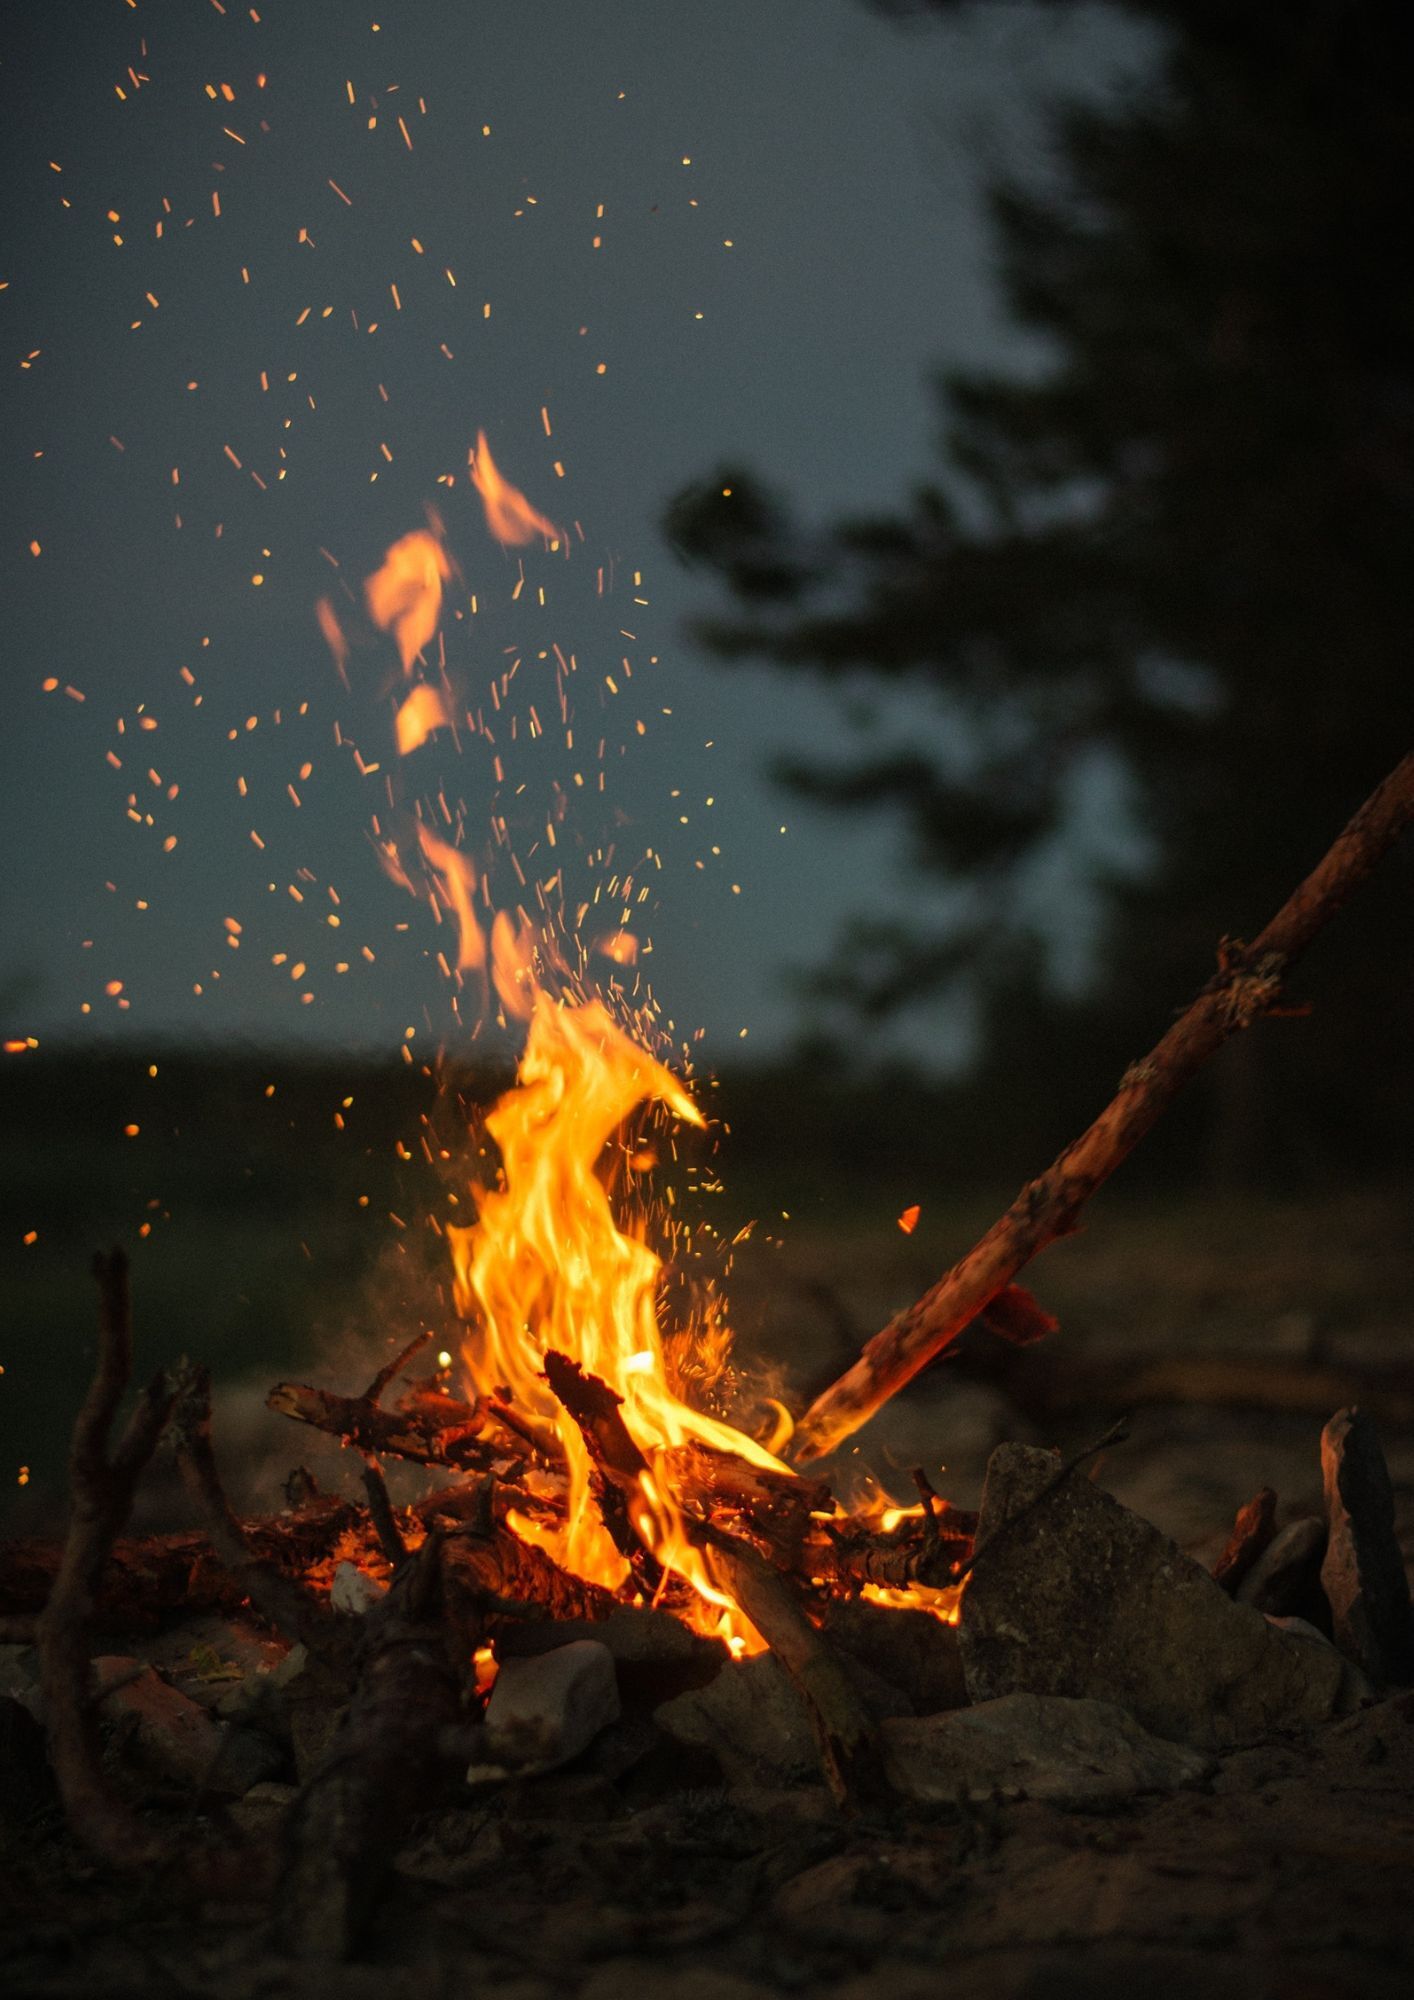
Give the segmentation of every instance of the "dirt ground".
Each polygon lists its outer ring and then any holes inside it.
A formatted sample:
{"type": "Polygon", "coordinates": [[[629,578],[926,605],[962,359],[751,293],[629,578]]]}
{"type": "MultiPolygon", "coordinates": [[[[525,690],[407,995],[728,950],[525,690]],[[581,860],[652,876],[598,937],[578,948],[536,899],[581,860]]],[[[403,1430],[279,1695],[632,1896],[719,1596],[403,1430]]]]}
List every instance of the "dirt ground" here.
{"type": "Polygon", "coordinates": [[[322,1996],[487,1996],[487,2000],[658,2000],[750,2000],[770,1994],[837,2000],[930,2000],[939,1992],[1001,2000],[1199,1995],[1211,2000],[1371,2000],[1408,1993],[1414,1969],[1414,1697],[1400,1696],[1313,1735],[1235,1753],[1205,1787],[1095,1816],[1023,1802],[849,1824],[834,1813],[821,1787],[764,1793],[685,1785],[665,1792],[665,1774],[638,1761],[611,1777],[625,1744],[602,1744],[582,1768],[514,1786],[481,1804],[433,1805],[398,1859],[397,1883],[367,1963],[334,1969],[274,1954],[256,1909],[181,1913],[159,1881],[121,1887],[79,1862],[52,1829],[5,1842],[3,1978],[10,1996],[322,1996]]]}

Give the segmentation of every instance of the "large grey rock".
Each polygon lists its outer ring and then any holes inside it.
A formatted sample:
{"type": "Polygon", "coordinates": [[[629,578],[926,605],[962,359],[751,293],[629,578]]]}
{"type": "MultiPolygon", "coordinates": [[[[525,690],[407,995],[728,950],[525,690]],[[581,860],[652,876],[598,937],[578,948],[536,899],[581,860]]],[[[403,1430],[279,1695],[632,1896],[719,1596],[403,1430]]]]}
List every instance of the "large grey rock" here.
{"type": "Polygon", "coordinates": [[[619,1718],[620,1705],[613,1657],[607,1647],[586,1639],[534,1657],[503,1660],[485,1712],[483,1746],[466,1775],[471,1783],[548,1771],[566,1762],[585,1749],[602,1728],[619,1718]]]}
{"type": "Polygon", "coordinates": [[[274,1775],[283,1762],[280,1749],[263,1736],[216,1722],[204,1707],[166,1682],[149,1664],[120,1656],[101,1656],[92,1662],[99,1713],[150,1770],[183,1783],[229,1796],[240,1796],[253,1785],[274,1775]]]}
{"type": "Polygon", "coordinates": [[[1335,1648],[1331,1639],[1308,1621],[1298,1615],[1279,1616],[1265,1613],[1268,1624],[1294,1639],[1308,1645],[1336,1652],[1343,1662],[1345,1673],[1344,1687],[1350,1698],[1346,1705],[1352,1709],[1360,1704],[1377,1699],[1377,1689],[1363,1671],[1335,1648]]]}
{"type": "Polygon", "coordinates": [[[1162,1740],[1143,1729],[1126,1710],[1110,1702],[1018,1693],[945,1714],[885,1721],[881,1726],[886,1771],[896,1791],[924,1803],[1022,1796],[1072,1808],[1112,1806],[1144,1792],[1167,1791],[1203,1780],[1214,1768],[1214,1759],[1188,1745],[1162,1740]]]}
{"type": "MultiPolygon", "coordinates": [[[[768,1652],[727,1665],[708,1686],[691,1690],[658,1707],[655,1721],[674,1742],[711,1753],[730,1785],[748,1787],[789,1785],[820,1780],[819,1752],[804,1704],[774,1656],[768,1652]]],[[[843,1667],[875,1718],[911,1713],[909,1699],[858,1662],[843,1655],[843,1667]]]]}
{"type": "Polygon", "coordinates": [[[1320,1573],[1337,1645],[1378,1683],[1404,1685],[1414,1681],[1414,1636],[1408,1583],[1395,1531],[1393,1489],[1373,1421],[1358,1406],[1339,1410],[1322,1431],[1321,1453],[1329,1538],[1320,1573]]]}
{"type": "Polygon", "coordinates": [[[1155,1529],[1086,1479],[1074,1476],[1052,1488],[1059,1464],[1055,1454],[1023,1446],[1001,1446],[990,1460],[978,1531],[978,1553],[962,1606],[960,1635],[969,1696],[977,1703],[1020,1691],[1115,1702],[1164,1739],[1218,1748],[1255,1740],[1272,1730],[1311,1724],[1355,1707],[1360,1693],[1337,1656],[1271,1627],[1258,1611],[1232,1601],[1199,1565],[1155,1529]]]}

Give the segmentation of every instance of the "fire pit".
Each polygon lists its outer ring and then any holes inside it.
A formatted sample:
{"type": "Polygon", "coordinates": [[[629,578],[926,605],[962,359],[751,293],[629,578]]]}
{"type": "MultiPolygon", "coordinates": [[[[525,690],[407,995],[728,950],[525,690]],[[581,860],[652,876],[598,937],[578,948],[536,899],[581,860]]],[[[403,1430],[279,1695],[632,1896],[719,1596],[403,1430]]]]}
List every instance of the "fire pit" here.
{"type": "MultiPolygon", "coordinates": [[[[1414,761],[1406,759],[1253,947],[1238,949],[1091,1128],[923,1300],[884,1331],[795,1427],[782,1407],[732,1408],[728,1344],[715,1320],[665,1325],[653,1211],[634,1193],[639,1114],[697,1122],[689,1091],[596,1000],[553,991],[545,955],[504,926],[491,937],[490,978],[527,1033],[518,1080],[485,1121],[500,1158],[472,1223],[448,1231],[465,1349],[427,1359],[428,1333],[400,1348],[358,1397],[282,1382],[270,1407],[338,1438],[364,1461],[365,1505],[308,1493],[271,1520],[238,1522],[218,1474],[206,1373],[185,1363],[154,1378],[115,1444],[110,1432],[132,1366],[126,1261],[101,1257],[98,1370],[73,1432],[73,1517],[66,1545],[9,1544],[3,1552],[9,1769],[31,1815],[57,1790],[68,1832],[109,1870],[140,1870],[176,1907],[259,1911],[283,1963],[389,1954],[416,1907],[471,1938],[482,1962],[548,1972],[643,1947],[677,1974],[706,1941],[730,1932],[737,1965],[721,1993],[763,1973],[818,1985],[825,1958],[889,1965],[890,1913],[905,1912],[904,1955],[995,1950],[1008,1898],[957,1898],[1002,1834],[1043,1885],[1042,1910],[1065,1900],[1066,1854],[1128,1854],[1130,1867],[1199,1881],[1239,1931],[1261,1898],[1231,1885],[1233,1840],[1264,1895],[1311,1861],[1406,1867],[1409,1848],[1380,1827],[1385,1798],[1414,1775],[1414,1634],[1385,1461],[1369,1417],[1343,1409],[1322,1435],[1323,1515],[1279,1527],[1270,1490],[1242,1510],[1211,1573],[1086,1477],[1123,1427],[1071,1458],[1020,1444],[993,1453],[978,1515],[949,1504],[920,1470],[915,1504],[851,1501],[803,1464],[841,1438],[974,1317],[1022,1346],[1056,1330],[1012,1274],[1059,1232],[1211,1047],[1275,1003],[1291,956],[1396,836],[1414,804],[1414,761]],[[165,1433],[202,1527],[135,1543],[120,1539],[139,1477],[165,1433]],[[395,1507],[381,1469],[392,1458],[424,1468],[423,1496],[395,1507]],[[1259,1795],[1278,1818],[1257,1862],[1247,1816],[1259,1795]],[[1347,1802],[1312,1834],[1311,1798],[1335,1784],[1347,1802]],[[1222,1839],[1201,1853],[1201,1823],[1217,1816],[1222,1839]],[[1124,1812],[1118,1841],[1091,1817],[1124,1812]]],[[[1156,1931],[1181,1959],[1192,1943],[1176,1908],[1156,1931]]],[[[236,1962],[211,1944],[213,1992],[236,1962]]]]}

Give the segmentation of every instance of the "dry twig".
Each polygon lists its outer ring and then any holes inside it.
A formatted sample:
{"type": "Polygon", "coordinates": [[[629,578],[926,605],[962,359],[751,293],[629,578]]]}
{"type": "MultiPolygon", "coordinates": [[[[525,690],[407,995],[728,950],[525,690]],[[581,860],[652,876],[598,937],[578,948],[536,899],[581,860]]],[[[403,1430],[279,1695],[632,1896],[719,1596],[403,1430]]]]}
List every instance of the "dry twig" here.
{"type": "Polygon", "coordinates": [[[231,1509],[222,1484],[211,1441],[210,1375],[205,1368],[188,1364],[177,1375],[179,1398],[174,1420],[179,1468],[189,1497],[205,1519],[208,1533],[222,1565],[235,1577],[258,1611],[288,1638],[301,1640],[314,1652],[326,1655],[339,1647],[342,1621],[298,1580],[260,1558],[231,1509]]]}

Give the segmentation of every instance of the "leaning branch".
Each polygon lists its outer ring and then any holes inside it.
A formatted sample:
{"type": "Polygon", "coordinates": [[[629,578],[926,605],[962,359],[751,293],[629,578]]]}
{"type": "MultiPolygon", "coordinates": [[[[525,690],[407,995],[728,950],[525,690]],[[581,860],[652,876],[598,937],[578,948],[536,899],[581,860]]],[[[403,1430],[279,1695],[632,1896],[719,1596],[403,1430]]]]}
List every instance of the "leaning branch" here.
{"type": "Polygon", "coordinates": [[[71,1826],[88,1847],[111,1865],[131,1869],[151,1866],[165,1858],[165,1844],[145,1826],[113,1789],[102,1768],[90,1687],[89,1631],[109,1551],[130,1513],[137,1481],[168,1421],[174,1392],[160,1374],[142,1394],[116,1447],[109,1451],[110,1431],[131,1373],[132,1346],[127,1263],[121,1250],[93,1259],[100,1299],[98,1351],[93,1378],[75,1422],[70,1448],[71,1516],[60,1565],[36,1628],[51,1763],[71,1826]]]}
{"type": "Polygon", "coordinates": [[[956,1337],[1039,1251],[1074,1229],[1085,1202],[1121,1163],[1205,1061],[1232,1035],[1276,1008],[1288,972],[1319,931],[1336,914],[1414,819],[1414,757],[1412,752],[1394,769],[1354,816],[1325,856],[1251,944],[1223,941],[1218,971],[1147,1057],[1130,1066],[1112,1102],[1039,1178],[1026,1185],[1008,1210],[950,1272],[871,1340],[857,1362],[810,1405],[795,1433],[791,1449],[795,1459],[805,1463],[832,1451],[956,1337]]]}

